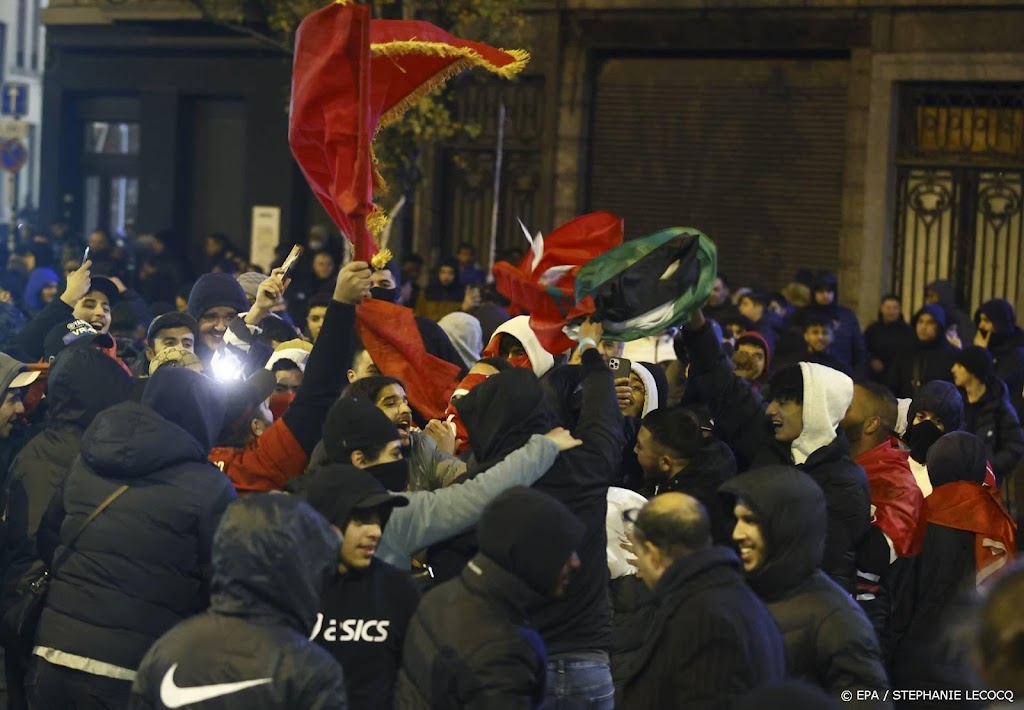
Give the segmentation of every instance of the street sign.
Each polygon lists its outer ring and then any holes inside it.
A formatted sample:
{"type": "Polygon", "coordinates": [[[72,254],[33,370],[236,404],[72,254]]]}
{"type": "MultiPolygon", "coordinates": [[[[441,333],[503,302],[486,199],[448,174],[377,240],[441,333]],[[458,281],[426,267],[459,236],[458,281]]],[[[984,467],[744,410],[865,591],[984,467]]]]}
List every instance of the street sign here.
{"type": "Polygon", "coordinates": [[[16,173],[22,169],[26,162],[28,155],[27,147],[19,139],[9,139],[0,144],[0,166],[9,173],[16,173]]]}
{"type": "Polygon", "coordinates": [[[30,124],[28,122],[9,119],[0,119],[0,139],[14,139],[27,140],[29,136],[29,128],[30,124]]]}
{"type": "Polygon", "coordinates": [[[21,83],[8,82],[3,84],[0,94],[0,115],[20,117],[28,113],[28,92],[29,88],[27,84],[21,83]]]}

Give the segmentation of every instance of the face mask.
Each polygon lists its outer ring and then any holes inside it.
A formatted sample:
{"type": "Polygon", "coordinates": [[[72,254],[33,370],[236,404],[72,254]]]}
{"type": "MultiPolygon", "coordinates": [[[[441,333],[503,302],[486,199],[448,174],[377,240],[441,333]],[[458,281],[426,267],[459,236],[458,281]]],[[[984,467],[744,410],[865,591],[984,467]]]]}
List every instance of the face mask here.
{"type": "Polygon", "coordinates": [[[405,491],[408,485],[409,471],[409,461],[405,459],[399,459],[401,460],[375,465],[364,470],[373,475],[388,491],[400,492],[405,491]]]}
{"type": "Polygon", "coordinates": [[[469,374],[460,382],[452,396],[452,400],[447,407],[445,414],[445,421],[449,422],[455,425],[456,435],[456,440],[460,440],[464,443],[460,448],[460,452],[468,448],[469,442],[469,436],[454,403],[457,399],[466,395],[474,388],[487,379],[488,375],[478,374],[469,374]]]}
{"type": "Polygon", "coordinates": [[[920,423],[911,425],[906,432],[904,440],[911,450],[911,458],[920,463],[925,463],[928,450],[944,434],[932,421],[927,420],[920,423]]]}
{"type": "Polygon", "coordinates": [[[279,419],[288,408],[297,395],[293,392],[274,393],[270,398],[269,407],[275,422],[279,419]]]}
{"type": "Polygon", "coordinates": [[[524,369],[532,370],[532,364],[527,354],[507,359],[508,361],[513,367],[524,369]]]}
{"type": "Polygon", "coordinates": [[[388,289],[375,287],[370,289],[370,294],[373,299],[392,303],[396,303],[399,293],[398,288],[388,289]]]}

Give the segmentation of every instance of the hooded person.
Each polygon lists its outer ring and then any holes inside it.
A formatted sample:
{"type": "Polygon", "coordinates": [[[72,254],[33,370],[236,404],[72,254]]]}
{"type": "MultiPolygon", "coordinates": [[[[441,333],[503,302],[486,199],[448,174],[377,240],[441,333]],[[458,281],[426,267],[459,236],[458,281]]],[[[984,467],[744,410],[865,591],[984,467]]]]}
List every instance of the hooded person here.
{"type": "Polygon", "coordinates": [[[822,272],[815,276],[811,288],[811,304],[797,311],[792,317],[793,323],[804,329],[809,322],[816,319],[824,318],[834,323],[834,339],[828,352],[839,361],[847,371],[860,375],[868,368],[867,353],[859,322],[853,311],[839,304],[838,281],[834,273],[822,272]]]}
{"type": "Polygon", "coordinates": [[[37,537],[44,562],[51,564],[58,541],[65,547],[84,520],[114,493],[121,491],[56,567],[51,567],[51,584],[39,621],[34,651],[35,681],[29,688],[29,702],[38,707],[73,707],[78,693],[89,692],[115,707],[126,705],[132,680],[148,647],[175,624],[203,610],[208,603],[212,538],[223,511],[236,495],[230,483],[206,458],[221,425],[225,410],[216,383],[201,374],[182,368],[161,368],[151,379],[141,403],[123,402],[98,414],[83,435],[80,456],[74,461],[63,487],[44,517],[37,537]]]}
{"type": "Polygon", "coordinates": [[[562,598],[580,564],[576,551],[585,536],[585,527],[566,506],[545,493],[521,487],[511,489],[494,500],[484,511],[478,528],[479,552],[468,562],[459,576],[433,589],[421,603],[409,627],[396,693],[396,706],[412,708],[447,707],[539,707],[544,700],[547,653],[544,640],[531,623],[535,611],[553,599],[562,598]]]}
{"type": "Polygon", "coordinates": [[[465,297],[465,288],[458,282],[458,262],[453,258],[449,257],[440,261],[426,289],[420,293],[415,308],[416,315],[438,321],[446,315],[460,310],[465,297]]]}
{"type": "Polygon", "coordinates": [[[924,305],[914,316],[910,324],[915,336],[910,342],[897,356],[889,370],[886,383],[898,398],[913,398],[924,384],[936,380],[952,381],[950,370],[959,349],[948,342],[945,334],[947,326],[946,312],[940,305],[924,305]]]}
{"type": "Polygon", "coordinates": [[[1024,430],[1009,397],[1006,386],[995,374],[992,357],[989,351],[979,346],[969,346],[959,353],[952,370],[955,383],[963,395],[965,407],[965,430],[973,433],[984,441],[988,458],[998,483],[1010,475],[1024,455],[1024,430]]]}
{"type": "Polygon", "coordinates": [[[770,381],[771,400],[766,409],[760,395],[728,366],[720,344],[698,310],[692,317],[682,336],[691,358],[688,396],[709,408],[716,434],[735,454],[739,470],[768,465],[795,465],[807,474],[822,488],[827,503],[828,519],[825,553],[822,569],[844,588],[852,593],[856,574],[856,552],[870,528],[870,494],[866,473],[849,457],[849,441],[837,430],[853,398],[853,382],[848,376],[819,364],[803,363],[777,371],[770,381]]]}
{"type": "Polygon", "coordinates": [[[438,324],[446,334],[467,368],[471,368],[480,358],[483,346],[482,339],[482,331],[480,323],[475,317],[467,313],[455,312],[442,317],[438,324]]]}
{"type": "Polygon", "coordinates": [[[400,570],[377,559],[375,553],[392,511],[408,505],[406,497],[391,494],[370,471],[348,465],[332,464],[319,469],[311,475],[302,490],[302,497],[342,532],[342,546],[337,575],[332,576],[322,594],[316,624],[310,637],[331,654],[344,670],[346,692],[351,710],[371,710],[381,707],[390,708],[408,625],[419,601],[419,591],[409,572],[400,570]]]}
{"type": "Polygon", "coordinates": [[[624,416],[624,432],[626,440],[622,456],[620,484],[632,490],[640,490],[644,484],[643,471],[638,462],[635,450],[640,423],[648,414],[667,405],[669,384],[665,371],[658,365],[631,361],[629,377],[617,377],[615,383],[620,408],[624,416]]]}
{"type": "Polygon", "coordinates": [[[197,280],[188,297],[187,313],[199,323],[199,339],[195,344],[196,353],[204,363],[204,370],[211,371],[210,365],[215,354],[225,348],[225,338],[232,321],[240,314],[248,312],[250,305],[243,287],[230,273],[210,273],[203,275],[197,280]]]}
{"type": "Polygon", "coordinates": [[[335,575],[338,562],[339,536],[335,529],[304,502],[291,496],[254,494],[229,505],[212,543],[213,576],[209,609],[175,626],[149,649],[141,663],[131,693],[130,710],[173,708],[196,704],[211,710],[285,710],[291,708],[347,709],[344,675],[330,655],[310,640],[324,583],[335,575]]]}
{"type": "Polygon", "coordinates": [[[934,443],[946,433],[962,430],[965,423],[965,405],[961,394],[954,384],[937,380],[924,384],[910,403],[907,412],[907,427],[902,439],[910,450],[909,464],[916,481],[925,497],[931,494],[933,487],[927,471],[927,454],[934,443]]]}
{"type": "MultiPolygon", "coordinates": [[[[587,535],[578,552],[583,566],[565,595],[539,612],[535,622],[549,648],[549,697],[571,697],[573,701],[606,702],[614,690],[606,651],[611,641],[611,611],[607,595],[608,581],[605,554],[606,539],[605,520],[609,482],[619,469],[624,440],[622,416],[615,397],[612,375],[595,347],[587,344],[582,354],[580,415],[573,432],[583,445],[562,454],[535,487],[563,502],[585,524],[587,535]]],[[[543,421],[540,412],[528,414],[521,427],[508,416],[509,400],[522,409],[543,399],[541,388],[533,374],[522,368],[513,368],[488,379],[457,404],[473,445],[474,455],[480,460],[495,457],[531,429],[536,434],[543,421]]],[[[600,342],[601,326],[585,321],[581,327],[581,338],[600,342]]]]}
{"type": "Polygon", "coordinates": [[[914,579],[906,586],[899,610],[904,631],[891,668],[893,683],[902,688],[935,690],[969,687],[972,678],[969,656],[957,641],[957,627],[968,622],[978,588],[1004,568],[1015,555],[1015,525],[998,498],[998,490],[984,485],[987,475],[985,443],[968,432],[951,432],[938,440],[927,454],[928,472],[935,489],[926,500],[927,531],[922,550],[914,562],[914,579]]]}
{"type": "Polygon", "coordinates": [[[988,348],[992,356],[996,375],[1006,384],[1010,395],[1010,400],[1017,412],[1019,419],[1024,420],[1024,331],[1016,325],[1016,318],[1012,305],[1004,299],[993,299],[982,304],[975,315],[975,322],[979,328],[973,344],[988,348]]]}
{"type": "Polygon", "coordinates": [[[33,270],[30,275],[24,293],[24,306],[33,317],[40,312],[57,298],[60,280],[56,272],[49,268],[40,267],[33,270]]]}
{"type": "MultiPolygon", "coordinates": [[[[768,607],[782,634],[786,655],[787,677],[812,683],[833,694],[861,689],[882,692],[889,687],[876,634],[866,616],[850,595],[825,575],[821,568],[828,526],[828,512],[821,488],[805,473],[790,466],[769,466],[738,475],[721,487],[722,497],[733,510],[737,522],[733,534],[749,584],[768,607]]],[[[888,708],[892,705],[882,700],[871,707],[888,708]]]]}
{"type": "Polygon", "coordinates": [[[7,558],[10,564],[5,575],[7,586],[12,586],[36,556],[35,539],[38,527],[55,494],[61,490],[72,464],[79,453],[84,432],[103,410],[128,400],[132,396],[133,382],[114,360],[96,348],[75,345],[65,349],[52,364],[47,382],[47,412],[45,426],[22,450],[11,466],[8,483],[5,519],[8,533],[7,558]]]}
{"type": "Polygon", "coordinates": [[[507,359],[513,366],[532,370],[537,377],[541,377],[554,367],[554,357],[544,349],[529,325],[529,316],[517,316],[500,325],[496,330],[483,352],[483,357],[501,357],[507,359]]]}

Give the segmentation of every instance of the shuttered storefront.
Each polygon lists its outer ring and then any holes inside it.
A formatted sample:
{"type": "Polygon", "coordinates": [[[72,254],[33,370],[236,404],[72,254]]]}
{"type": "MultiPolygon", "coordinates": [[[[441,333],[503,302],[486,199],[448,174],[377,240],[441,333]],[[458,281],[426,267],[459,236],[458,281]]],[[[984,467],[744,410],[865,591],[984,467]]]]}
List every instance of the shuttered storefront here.
{"type": "Polygon", "coordinates": [[[637,237],[672,225],[700,228],[718,244],[720,266],[735,285],[781,288],[799,268],[830,269],[837,268],[849,62],[840,60],[746,59],[653,59],[619,58],[607,60],[599,69],[593,105],[589,183],[589,208],[610,210],[625,217],[627,237],[637,237]]]}

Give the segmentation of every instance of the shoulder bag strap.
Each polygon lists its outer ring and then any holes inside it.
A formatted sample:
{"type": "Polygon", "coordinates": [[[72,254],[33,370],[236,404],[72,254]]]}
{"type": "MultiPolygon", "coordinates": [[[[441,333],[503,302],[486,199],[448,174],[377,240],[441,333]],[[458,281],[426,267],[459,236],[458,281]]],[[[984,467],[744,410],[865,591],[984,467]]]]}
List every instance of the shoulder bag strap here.
{"type": "Polygon", "coordinates": [[[68,555],[82,533],[102,512],[130,487],[127,485],[122,485],[97,506],[82,524],[69,541],[59,559],[55,559],[51,565],[51,569],[58,567],[68,555]]]}

